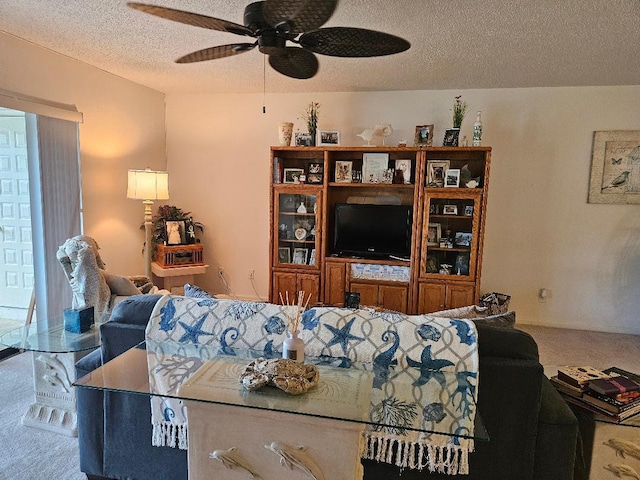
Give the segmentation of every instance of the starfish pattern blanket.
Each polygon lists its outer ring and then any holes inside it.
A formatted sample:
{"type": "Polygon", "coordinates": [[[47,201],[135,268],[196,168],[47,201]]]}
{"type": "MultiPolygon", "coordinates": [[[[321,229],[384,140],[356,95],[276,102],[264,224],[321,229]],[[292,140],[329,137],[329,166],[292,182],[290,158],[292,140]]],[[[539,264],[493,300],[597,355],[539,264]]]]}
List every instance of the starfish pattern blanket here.
{"type": "MultiPolygon", "coordinates": [[[[478,359],[475,328],[472,322],[461,319],[328,307],[318,307],[303,312],[299,337],[305,341],[305,354],[331,366],[369,369],[373,375],[370,416],[371,424],[366,425],[361,457],[394,464],[402,468],[423,469],[450,474],[468,474],[468,454],[474,450],[473,436],[476,411],[478,359]],[[428,432],[452,432],[452,435],[428,432]]],[[[175,391],[176,385],[191,375],[207,360],[216,355],[235,355],[239,352],[254,351],[257,357],[280,358],[288,322],[289,307],[266,303],[194,298],[166,295],[156,304],[146,331],[150,378],[153,431],[152,445],[187,449],[187,412],[180,399],[161,396],[175,391]]]]}

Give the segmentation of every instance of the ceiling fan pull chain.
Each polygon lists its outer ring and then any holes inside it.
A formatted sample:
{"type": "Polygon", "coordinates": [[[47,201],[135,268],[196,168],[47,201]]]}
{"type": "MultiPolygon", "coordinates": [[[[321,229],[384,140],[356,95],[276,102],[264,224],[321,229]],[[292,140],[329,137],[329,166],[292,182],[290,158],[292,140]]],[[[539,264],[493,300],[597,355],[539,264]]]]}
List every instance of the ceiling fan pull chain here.
{"type": "Polygon", "coordinates": [[[266,112],[266,59],[264,55],[263,58],[263,110],[263,114],[267,113],[266,112]]]}

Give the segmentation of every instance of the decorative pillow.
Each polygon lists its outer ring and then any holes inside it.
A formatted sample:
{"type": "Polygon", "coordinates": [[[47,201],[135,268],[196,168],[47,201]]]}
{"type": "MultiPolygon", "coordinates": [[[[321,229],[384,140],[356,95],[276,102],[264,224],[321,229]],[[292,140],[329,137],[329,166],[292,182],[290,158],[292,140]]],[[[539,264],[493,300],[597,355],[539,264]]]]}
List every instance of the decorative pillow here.
{"type": "Polygon", "coordinates": [[[470,319],[485,317],[488,315],[488,308],[475,305],[471,305],[458,308],[446,310],[435,312],[428,314],[432,316],[449,318],[470,319]]]}
{"type": "Polygon", "coordinates": [[[197,286],[186,283],[184,286],[184,294],[186,297],[197,298],[216,298],[204,290],[197,286]]]}
{"type": "Polygon", "coordinates": [[[101,273],[110,289],[112,294],[120,296],[124,296],[139,295],[141,292],[135,285],[132,281],[125,277],[109,273],[109,272],[102,270],[101,273]]]}
{"type": "Polygon", "coordinates": [[[480,324],[487,325],[495,327],[510,328],[514,328],[516,319],[515,311],[510,311],[505,313],[470,319],[475,323],[480,324]]]}

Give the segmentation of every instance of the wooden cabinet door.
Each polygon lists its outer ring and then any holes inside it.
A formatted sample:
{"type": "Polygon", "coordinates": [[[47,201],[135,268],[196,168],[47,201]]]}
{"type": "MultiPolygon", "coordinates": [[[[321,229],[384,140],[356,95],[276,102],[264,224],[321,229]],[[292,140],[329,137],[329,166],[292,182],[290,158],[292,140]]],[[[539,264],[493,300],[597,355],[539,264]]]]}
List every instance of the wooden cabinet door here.
{"type": "Polygon", "coordinates": [[[297,279],[295,273],[279,272],[273,272],[273,290],[271,302],[276,304],[280,304],[280,293],[283,299],[287,299],[287,293],[291,303],[296,303],[297,279]]]}
{"type": "Polygon", "coordinates": [[[458,308],[475,304],[475,290],[474,285],[465,285],[451,284],[447,286],[446,301],[446,309],[458,308]]]}
{"type": "Polygon", "coordinates": [[[408,288],[404,286],[379,285],[379,305],[386,309],[404,313],[407,313],[408,303],[408,288]]]}
{"type": "Polygon", "coordinates": [[[419,283],[418,310],[418,314],[431,313],[445,309],[446,284],[426,283],[419,283]]]}
{"type": "Polygon", "coordinates": [[[339,263],[327,262],[325,268],[324,291],[324,298],[325,304],[333,306],[344,306],[344,293],[346,288],[345,284],[346,280],[346,269],[344,263],[339,263]]]}
{"type": "Polygon", "coordinates": [[[309,301],[309,306],[313,306],[318,304],[320,299],[320,279],[319,275],[315,274],[297,274],[297,291],[304,291],[305,303],[307,298],[311,293],[311,297],[309,301]]]}
{"type": "Polygon", "coordinates": [[[360,293],[360,306],[378,306],[378,285],[373,284],[369,284],[357,283],[352,282],[350,287],[350,291],[360,293]]]}

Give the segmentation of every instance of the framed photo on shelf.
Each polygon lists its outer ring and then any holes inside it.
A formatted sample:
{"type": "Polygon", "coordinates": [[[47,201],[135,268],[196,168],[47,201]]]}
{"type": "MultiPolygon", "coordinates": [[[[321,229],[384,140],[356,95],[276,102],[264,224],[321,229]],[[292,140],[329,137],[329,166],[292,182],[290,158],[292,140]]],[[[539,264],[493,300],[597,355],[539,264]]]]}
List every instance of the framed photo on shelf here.
{"type": "Polygon", "coordinates": [[[307,184],[323,184],[323,179],[324,167],[322,163],[310,163],[308,167],[307,178],[307,184]]]}
{"type": "Polygon", "coordinates": [[[428,255],[426,261],[426,273],[438,273],[439,269],[438,261],[437,256],[433,255],[428,255]]]}
{"type": "Polygon", "coordinates": [[[472,205],[465,205],[464,210],[464,215],[467,216],[473,216],[474,208],[474,206],[472,205]]]}
{"type": "Polygon", "coordinates": [[[427,246],[437,246],[440,244],[441,234],[441,223],[428,223],[427,240],[427,246]]]}
{"type": "Polygon", "coordinates": [[[451,146],[455,147],[458,146],[458,140],[460,129],[458,128],[453,128],[449,129],[446,129],[443,141],[443,146],[451,146]]]}
{"type": "Polygon", "coordinates": [[[456,255],[454,266],[453,273],[457,275],[469,275],[469,255],[464,253],[456,255]]]}
{"type": "Polygon", "coordinates": [[[434,124],[428,125],[417,125],[415,129],[414,146],[432,146],[433,133],[434,129],[434,124]]]}
{"type": "Polygon", "coordinates": [[[165,223],[165,236],[167,245],[177,245],[186,244],[185,221],[176,221],[166,220],[165,223]]]}
{"type": "Polygon", "coordinates": [[[386,174],[388,169],[389,158],[389,154],[383,153],[363,153],[363,162],[362,183],[383,183],[386,174]]]}
{"type": "Polygon", "coordinates": [[[308,248],[294,248],[293,257],[293,264],[306,264],[306,260],[308,252],[308,248]]]}
{"type": "Polygon", "coordinates": [[[335,146],[340,144],[340,132],[333,130],[318,130],[318,141],[319,139],[318,146],[335,146]]]}
{"type": "Polygon", "coordinates": [[[295,145],[298,146],[314,146],[314,143],[311,134],[304,132],[295,132],[295,145]]]}
{"type": "Polygon", "coordinates": [[[399,180],[398,183],[411,184],[411,159],[396,159],[395,162],[395,166],[396,176],[399,180]],[[402,172],[401,176],[398,172],[402,172]]]}
{"type": "Polygon", "coordinates": [[[282,247],[278,248],[278,259],[279,263],[291,263],[291,257],[290,248],[286,247],[282,247]]]}
{"type": "Polygon", "coordinates": [[[316,261],[316,248],[312,249],[309,257],[309,261],[308,264],[311,265],[315,265],[316,261]]]}
{"type": "Polygon", "coordinates": [[[444,187],[452,187],[457,188],[460,184],[460,169],[447,169],[445,172],[445,182],[444,187]]]}
{"type": "Polygon", "coordinates": [[[445,176],[445,172],[449,169],[450,165],[450,160],[427,160],[427,182],[425,186],[435,188],[440,188],[444,187],[445,176]]]}
{"type": "Polygon", "coordinates": [[[458,211],[457,210],[457,205],[454,205],[448,204],[443,206],[443,214],[446,215],[457,215],[458,211]]]}
{"type": "Polygon", "coordinates": [[[304,169],[296,168],[284,168],[284,183],[300,183],[300,176],[304,173],[304,169]]]}
{"type": "Polygon", "coordinates": [[[352,173],[353,161],[336,161],[335,166],[335,183],[352,183],[352,173]]]}
{"type": "Polygon", "coordinates": [[[458,232],[456,232],[454,242],[456,246],[470,247],[471,246],[472,238],[472,233],[458,232]]]}

